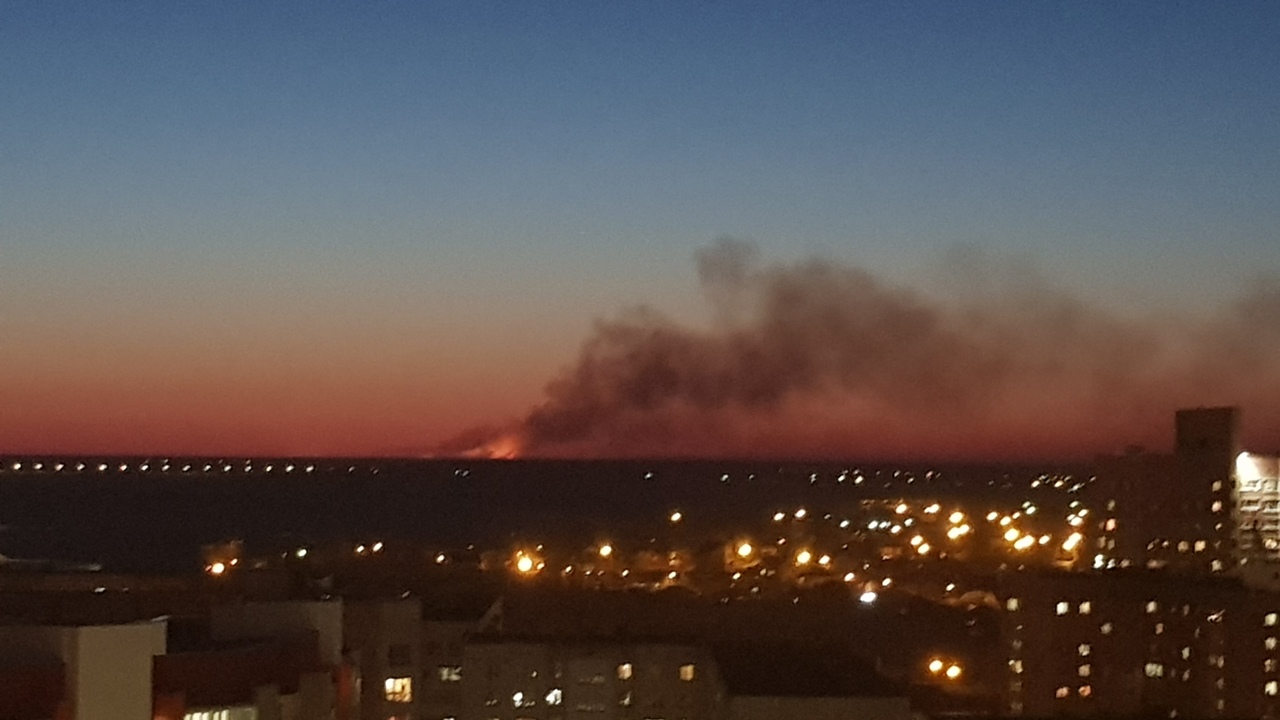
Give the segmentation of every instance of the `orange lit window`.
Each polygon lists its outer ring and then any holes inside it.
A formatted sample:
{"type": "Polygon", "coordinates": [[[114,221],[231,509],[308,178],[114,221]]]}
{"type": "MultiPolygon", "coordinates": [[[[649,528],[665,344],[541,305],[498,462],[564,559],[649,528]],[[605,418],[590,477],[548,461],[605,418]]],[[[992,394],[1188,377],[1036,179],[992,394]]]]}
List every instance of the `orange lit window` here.
{"type": "Polygon", "coordinates": [[[384,682],[384,696],[387,701],[392,702],[397,702],[408,703],[413,701],[412,682],[412,678],[408,677],[393,677],[387,678],[384,682]]]}

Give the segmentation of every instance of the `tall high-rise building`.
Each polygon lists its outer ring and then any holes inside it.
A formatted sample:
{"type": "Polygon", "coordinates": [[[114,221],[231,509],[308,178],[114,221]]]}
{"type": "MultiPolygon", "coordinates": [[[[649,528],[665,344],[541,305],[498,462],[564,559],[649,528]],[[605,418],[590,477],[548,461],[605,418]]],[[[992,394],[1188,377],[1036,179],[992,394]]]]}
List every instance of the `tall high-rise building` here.
{"type": "Polygon", "coordinates": [[[1205,408],[1178,411],[1175,422],[1175,445],[1173,454],[1132,453],[1101,459],[1093,504],[1099,508],[1094,568],[1142,567],[1190,572],[1223,573],[1237,571],[1253,578],[1259,569],[1280,561],[1280,490],[1277,486],[1276,458],[1243,452],[1239,438],[1240,412],[1235,408],[1205,408]]]}

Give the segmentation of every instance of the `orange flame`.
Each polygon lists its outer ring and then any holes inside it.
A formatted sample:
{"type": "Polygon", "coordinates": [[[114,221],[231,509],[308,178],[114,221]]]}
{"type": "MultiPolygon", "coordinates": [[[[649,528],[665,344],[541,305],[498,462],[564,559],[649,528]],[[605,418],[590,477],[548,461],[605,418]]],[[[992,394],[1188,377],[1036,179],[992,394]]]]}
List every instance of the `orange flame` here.
{"type": "Polygon", "coordinates": [[[498,436],[478,446],[464,452],[462,456],[467,457],[487,459],[500,459],[507,460],[519,458],[523,449],[521,439],[516,433],[507,433],[498,436]]]}

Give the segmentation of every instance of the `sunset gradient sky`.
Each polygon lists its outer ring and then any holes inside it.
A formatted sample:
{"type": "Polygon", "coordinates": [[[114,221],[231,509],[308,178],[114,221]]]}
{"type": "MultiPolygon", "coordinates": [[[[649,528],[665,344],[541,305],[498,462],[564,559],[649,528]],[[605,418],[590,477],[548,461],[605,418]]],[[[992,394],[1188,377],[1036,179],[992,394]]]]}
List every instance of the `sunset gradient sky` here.
{"type": "MultiPolygon", "coordinates": [[[[44,3],[0,0],[0,452],[416,454],[476,425],[507,426],[542,402],[544,386],[575,360],[595,321],[644,303],[689,328],[715,321],[698,282],[694,253],[724,235],[752,240],[764,262],[791,268],[813,256],[865,270],[889,285],[946,302],[934,280],[960,249],[1022,268],[1112,318],[1209,317],[1260,276],[1280,271],[1280,4],[1272,2],[999,3],[213,2],[44,3]]],[[[1280,448],[1280,417],[1236,391],[1205,392],[1203,402],[1243,401],[1253,439],[1280,448]]],[[[1088,433],[1044,448],[1072,453],[1113,449],[1088,433]]],[[[828,426],[822,442],[797,449],[834,452],[844,440],[828,426]]],[[[965,437],[976,455],[995,453],[1001,442],[965,437]]],[[[1133,431],[1138,441],[1169,434],[1159,424],[1133,431]]],[[[1064,438],[1080,428],[1051,421],[1044,430],[1064,438]]]]}

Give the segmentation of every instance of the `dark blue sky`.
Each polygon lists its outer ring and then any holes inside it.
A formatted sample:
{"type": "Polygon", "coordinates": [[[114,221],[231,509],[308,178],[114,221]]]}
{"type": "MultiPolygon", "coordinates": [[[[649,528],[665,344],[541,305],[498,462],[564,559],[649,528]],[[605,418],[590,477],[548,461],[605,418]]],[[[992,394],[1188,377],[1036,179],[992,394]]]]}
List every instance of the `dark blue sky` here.
{"type": "Polygon", "coordinates": [[[46,3],[0,0],[0,330],[32,338],[1,364],[28,389],[11,397],[60,407],[55,386],[100,393],[113,418],[152,418],[124,399],[162,367],[214,346],[236,348],[227,363],[171,379],[175,388],[212,393],[250,370],[265,385],[313,372],[301,348],[328,347],[343,385],[324,408],[382,396],[383,409],[412,382],[417,394],[397,409],[423,435],[526,405],[553,369],[566,363],[592,318],[643,301],[683,317],[699,317],[689,257],[721,233],[753,238],[770,258],[791,259],[819,253],[909,282],[957,245],[1025,256],[1064,286],[1126,310],[1219,302],[1255,273],[1280,269],[1280,5],[1273,2],[511,3],[375,2],[46,3]],[[66,366],[67,333],[92,335],[114,372],[66,366]],[[464,401],[459,388],[489,388],[464,401]]]}

